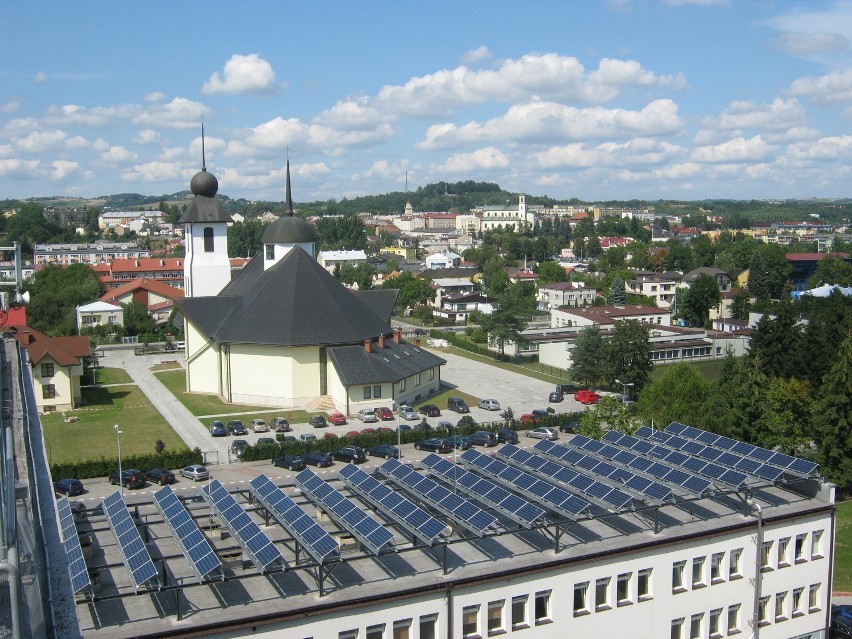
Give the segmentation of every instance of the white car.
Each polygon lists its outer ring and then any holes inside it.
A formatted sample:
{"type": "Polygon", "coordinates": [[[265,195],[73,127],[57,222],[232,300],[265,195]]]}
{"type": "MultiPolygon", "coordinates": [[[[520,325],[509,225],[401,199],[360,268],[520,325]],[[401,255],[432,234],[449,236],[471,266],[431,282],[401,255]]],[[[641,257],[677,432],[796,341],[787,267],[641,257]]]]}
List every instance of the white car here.
{"type": "Polygon", "coordinates": [[[378,417],[373,409],[362,409],[358,411],[358,418],[364,423],[375,423],[379,421],[378,417]]]}
{"type": "Polygon", "coordinates": [[[539,427],[526,432],[527,437],[542,439],[553,440],[559,439],[558,433],[555,429],[548,427],[539,427]]]}
{"type": "Polygon", "coordinates": [[[249,425],[252,431],[256,433],[263,432],[268,432],[268,427],[263,419],[252,419],[249,425]]]}
{"type": "Polygon", "coordinates": [[[500,405],[498,401],[494,399],[482,399],[478,404],[479,408],[491,411],[495,411],[500,410],[500,405]]]}
{"type": "Polygon", "coordinates": [[[412,407],[408,406],[400,406],[399,411],[399,416],[403,419],[410,421],[419,421],[420,418],[418,414],[412,407]]]}

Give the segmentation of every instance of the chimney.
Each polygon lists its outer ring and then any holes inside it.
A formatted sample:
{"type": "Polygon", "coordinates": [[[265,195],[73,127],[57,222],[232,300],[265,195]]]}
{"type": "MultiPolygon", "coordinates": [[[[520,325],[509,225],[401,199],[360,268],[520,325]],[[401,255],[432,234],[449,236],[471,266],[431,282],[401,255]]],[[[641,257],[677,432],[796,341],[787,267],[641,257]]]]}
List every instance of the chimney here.
{"type": "Polygon", "coordinates": [[[364,349],[366,353],[371,353],[371,346],[372,340],[370,339],[365,339],[364,342],[364,349]]]}
{"type": "Polygon", "coordinates": [[[418,336],[417,338],[414,338],[413,342],[415,347],[420,347],[421,345],[421,340],[418,336]]]}
{"type": "Polygon", "coordinates": [[[401,340],[402,329],[398,328],[393,329],[393,339],[394,343],[399,344],[401,340]]]}
{"type": "Polygon", "coordinates": [[[378,345],[380,349],[384,349],[385,347],[385,335],[383,334],[378,336],[378,345]]]}

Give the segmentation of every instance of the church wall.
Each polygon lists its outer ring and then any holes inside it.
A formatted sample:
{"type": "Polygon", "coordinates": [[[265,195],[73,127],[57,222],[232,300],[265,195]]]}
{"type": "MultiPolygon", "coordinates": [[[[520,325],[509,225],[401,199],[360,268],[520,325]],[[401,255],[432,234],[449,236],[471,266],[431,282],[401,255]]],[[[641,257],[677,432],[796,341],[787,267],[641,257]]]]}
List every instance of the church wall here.
{"type": "Polygon", "coordinates": [[[426,370],[417,375],[409,376],[402,382],[396,384],[395,393],[397,403],[402,404],[410,404],[425,398],[432,394],[437,393],[440,389],[440,379],[439,366],[426,370]]]}
{"type": "Polygon", "coordinates": [[[320,361],[318,347],[280,347],[261,345],[234,344],[230,348],[229,359],[232,402],[288,407],[299,406],[317,397],[320,391],[319,384],[320,361]]]}
{"type": "Polygon", "coordinates": [[[349,405],[349,399],[347,395],[347,389],[343,384],[332,362],[329,361],[327,369],[327,391],[333,400],[337,409],[346,414],[350,415],[354,414],[349,405]]]}
{"type": "Polygon", "coordinates": [[[215,348],[207,343],[207,339],[189,322],[185,322],[185,333],[187,348],[187,388],[188,392],[211,393],[218,394],[220,390],[219,385],[219,373],[218,354],[215,348]]]}

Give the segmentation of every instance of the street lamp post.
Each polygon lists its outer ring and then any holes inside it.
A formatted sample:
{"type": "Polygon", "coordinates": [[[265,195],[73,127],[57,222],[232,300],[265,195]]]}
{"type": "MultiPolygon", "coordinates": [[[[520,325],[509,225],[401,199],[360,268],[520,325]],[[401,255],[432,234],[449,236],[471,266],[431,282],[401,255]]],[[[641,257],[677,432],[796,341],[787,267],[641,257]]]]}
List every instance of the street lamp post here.
{"type": "Polygon", "coordinates": [[[121,452],[120,437],[122,433],[117,424],[115,424],[114,427],[117,437],[118,461],[118,470],[119,484],[122,497],[123,499],[123,480],[122,471],[121,452]]]}
{"type": "Polygon", "coordinates": [[[622,403],[626,405],[626,390],[627,386],[632,387],[636,384],[632,383],[626,383],[617,379],[614,381],[618,384],[621,384],[623,388],[622,399],[622,403]]]}
{"type": "Polygon", "coordinates": [[[397,414],[397,423],[398,445],[398,454],[400,459],[402,458],[401,439],[401,422],[400,417],[401,407],[398,407],[397,414]]]}

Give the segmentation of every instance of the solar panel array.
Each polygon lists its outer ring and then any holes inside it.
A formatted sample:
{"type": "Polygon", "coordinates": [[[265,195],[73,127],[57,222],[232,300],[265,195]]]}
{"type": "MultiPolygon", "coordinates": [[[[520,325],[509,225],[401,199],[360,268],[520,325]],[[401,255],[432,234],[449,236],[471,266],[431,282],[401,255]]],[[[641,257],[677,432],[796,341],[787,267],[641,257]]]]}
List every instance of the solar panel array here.
{"type": "Polygon", "coordinates": [[[220,578],[224,578],[222,571],[222,563],[205,536],[198,527],[184,506],[169,486],[165,486],[153,494],[153,498],[166,523],[171,529],[181,548],[184,555],[201,584],[206,576],[218,570],[220,578]]]}
{"type": "Polygon", "coordinates": [[[295,482],[308,496],[322,507],[364,545],[375,554],[379,554],[387,546],[391,545],[394,538],[393,534],[380,523],[348,500],[345,496],[332,488],[322,479],[309,469],[305,469],[295,476],[295,482]]]}
{"type": "Polygon", "coordinates": [[[398,493],[372,476],[353,465],[349,464],[340,469],[339,474],[351,489],[391,517],[402,523],[404,527],[427,544],[431,545],[439,536],[448,534],[449,530],[446,524],[433,517],[398,493]]]}
{"type": "Polygon", "coordinates": [[[660,481],[675,485],[699,496],[715,490],[711,481],[694,475],[685,471],[634,453],[621,447],[629,448],[631,443],[639,440],[611,430],[604,435],[603,442],[590,439],[581,435],[576,435],[564,445],[617,462],[632,471],[647,474],[660,481]]]}
{"type": "Polygon", "coordinates": [[[82,552],[79,537],[67,497],[63,496],[57,502],[59,524],[64,551],[67,559],[69,574],[74,594],[76,594],[90,586],[91,582],[82,552]]]}
{"type": "Polygon", "coordinates": [[[588,500],[597,502],[608,508],[623,509],[632,503],[633,497],[621,490],[569,468],[511,444],[507,444],[497,452],[498,457],[505,459],[569,486],[588,500]]]}
{"type": "Polygon", "coordinates": [[[339,544],[325,530],[320,524],[315,521],[265,475],[260,475],[249,482],[250,490],[255,497],[273,516],[307,551],[319,564],[333,558],[339,559],[339,544]]]}
{"type": "Polygon", "coordinates": [[[570,518],[575,518],[588,512],[591,506],[588,502],[547,481],[538,478],[514,467],[501,460],[492,458],[472,448],[463,453],[460,457],[461,462],[473,469],[478,474],[484,474],[506,486],[540,500],[542,504],[552,510],[570,518]]]}
{"type": "Polygon", "coordinates": [[[463,468],[431,452],[420,462],[425,466],[442,477],[448,483],[452,483],[468,494],[482,500],[522,525],[529,527],[544,521],[546,514],[544,510],[512,493],[506,489],[463,468]]]}
{"type": "Polygon", "coordinates": [[[157,578],[157,572],[149,553],[142,540],[137,528],[128,511],[120,491],[117,491],[103,500],[102,507],[115,536],[125,564],[136,589],[157,578]]]}
{"type": "MultiPolygon", "coordinates": [[[[678,442],[672,441],[665,445],[650,440],[609,431],[605,435],[603,440],[610,443],[616,443],[646,457],[652,457],[665,462],[669,465],[677,467],[685,472],[703,476],[719,484],[730,486],[738,490],[746,485],[748,478],[746,474],[714,463],[691,456],[677,449],[678,442]]],[[[654,474],[662,471],[656,470],[651,462],[648,472],[654,474]]]]}
{"type": "Polygon", "coordinates": [[[218,514],[223,524],[227,526],[256,566],[264,572],[274,565],[280,565],[283,570],[286,566],[284,559],[279,548],[275,546],[258,525],[221,483],[217,480],[213,480],[201,489],[201,493],[210,505],[218,514]]]}
{"type": "Polygon", "coordinates": [[[646,498],[659,502],[670,500],[673,493],[672,489],[662,483],[645,478],[621,467],[592,457],[577,450],[556,444],[547,440],[542,440],[533,447],[539,452],[547,456],[578,467],[585,469],[594,474],[605,478],[610,481],[624,486],[642,495],[644,500],[646,498]]]}
{"type": "Polygon", "coordinates": [[[429,478],[421,475],[411,468],[394,459],[389,459],[378,468],[379,472],[417,495],[436,509],[442,511],[469,530],[481,536],[490,528],[496,526],[497,519],[474,504],[456,494],[429,478]]]}
{"type": "Polygon", "coordinates": [[[818,464],[811,461],[762,448],[678,423],[674,422],[665,429],[666,433],[696,441],[711,447],[735,454],[771,467],[776,467],[793,474],[808,477],[814,474],[818,468],[818,464]]]}

